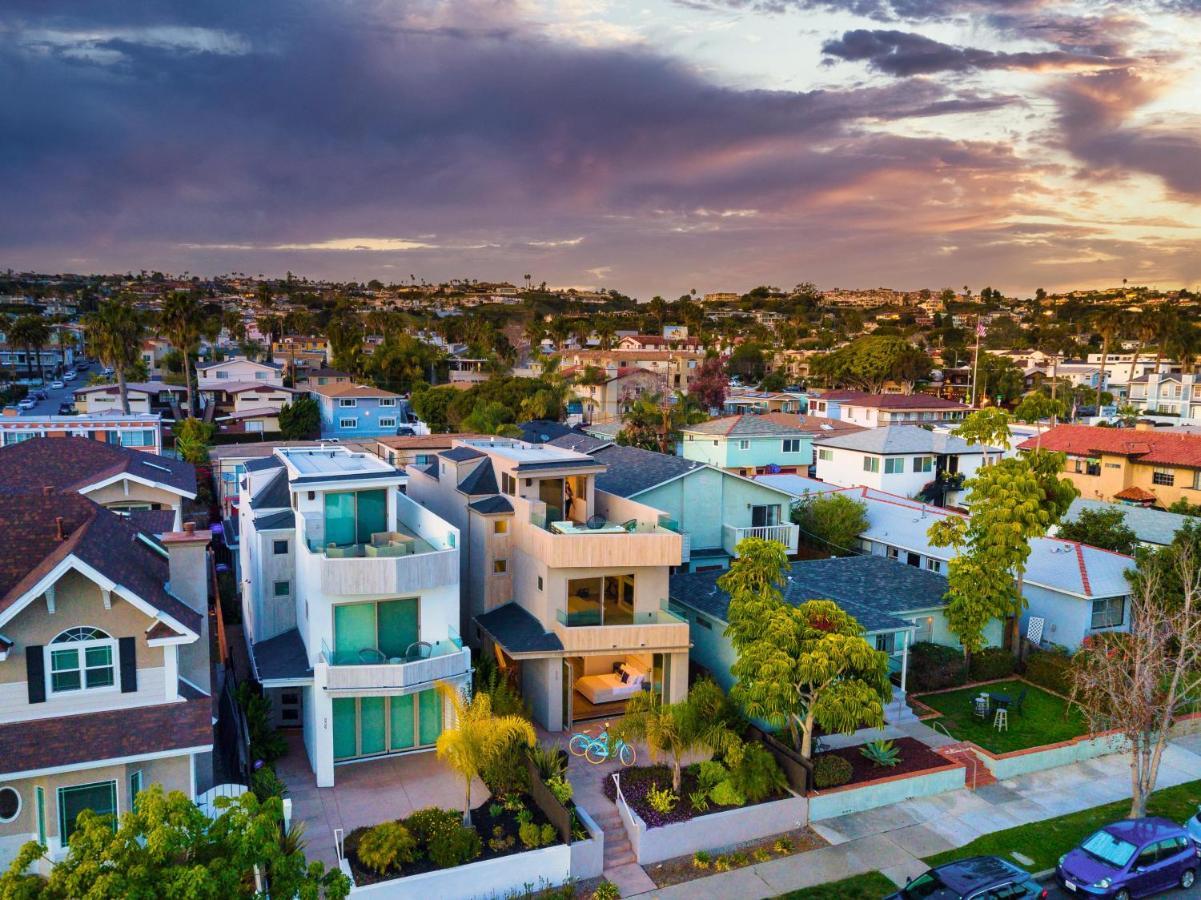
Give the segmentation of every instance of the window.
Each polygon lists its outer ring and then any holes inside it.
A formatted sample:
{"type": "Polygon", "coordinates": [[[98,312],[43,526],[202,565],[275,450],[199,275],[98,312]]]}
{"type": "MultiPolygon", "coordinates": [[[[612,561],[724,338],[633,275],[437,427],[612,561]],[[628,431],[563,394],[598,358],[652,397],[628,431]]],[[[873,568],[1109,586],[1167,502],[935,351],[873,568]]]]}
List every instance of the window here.
{"type": "Polygon", "coordinates": [[[288,540],[273,540],[273,555],[286,555],[288,552],[288,540]]]}
{"type": "Polygon", "coordinates": [[[819,448],[818,453],[818,459],[821,461],[833,461],[833,452],[831,449],[823,448],[819,448]]]}
{"type": "Polygon", "coordinates": [[[136,430],[124,430],[118,433],[118,439],[121,446],[129,447],[152,446],[155,444],[155,434],[153,430],[134,429],[136,430]]]}
{"type": "Polygon", "coordinates": [[[26,441],[38,436],[39,434],[32,432],[19,433],[5,432],[3,436],[3,444],[6,446],[26,441]]]}
{"type": "Polygon", "coordinates": [[[755,505],[751,507],[751,527],[765,527],[780,525],[780,505],[755,505]]]}
{"type": "Polygon", "coordinates": [[[913,461],[913,472],[918,473],[929,473],[933,471],[934,467],[934,457],[915,457],[913,461]]]}
{"type": "Polygon", "coordinates": [[[111,817],[114,831],[116,827],[117,805],[117,792],[115,779],[108,781],[58,788],[59,832],[60,839],[65,846],[76,829],[76,819],[83,810],[89,809],[98,815],[111,817]]]}
{"type": "Polygon", "coordinates": [[[345,547],[369,543],[373,534],[387,531],[387,492],[381,489],[352,492],[325,492],[324,497],[324,546],[345,547]]]}
{"type": "Polygon", "coordinates": [[[1091,628],[1095,629],[1119,626],[1123,624],[1124,616],[1125,597],[1098,598],[1092,602],[1091,628]]]}
{"type": "Polygon", "coordinates": [[[1201,490],[1201,469],[1194,472],[1192,488],[1196,490],[1201,490]]]}
{"type": "Polygon", "coordinates": [[[379,420],[379,428],[394,428],[396,425],[396,419],[393,417],[381,417],[379,420]]]}
{"type": "Polygon", "coordinates": [[[273,584],[273,595],[276,597],[287,597],[290,592],[290,581],[275,581],[273,584]]]}
{"type": "Polygon", "coordinates": [[[750,447],[750,441],[746,439],[740,439],[738,443],[739,443],[739,450],[748,450],[750,447]]]}
{"type": "Polygon", "coordinates": [[[506,472],[502,474],[502,479],[501,484],[503,493],[515,496],[516,494],[517,483],[515,478],[506,472]]]}
{"type": "Polygon", "coordinates": [[[888,633],[886,634],[877,634],[875,637],[875,650],[891,654],[895,651],[896,637],[896,633],[888,633]]]}
{"type": "Polygon", "coordinates": [[[14,821],[20,813],[21,807],[21,795],[11,786],[0,787],[0,822],[5,823],[14,821]]]}
{"type": "Polygon", "coordinates": [[[229,376],[228,372],[224,370],[220,370],[216,372],[215,376],[217,380],[228,380],[229,376]]]}
{"type": "Polygon", "coordinates": [[[801,446],[801,439],[782,439],[782,452],[787,453],[795,453],[800,452],[801,446]]]}
{"type": "Polygon", "coordinates": [[[1152,481],[1154,485],[1169,486],[1174,486],[1174,470],[1161,467],[1156,467],[1153,471],[1152,481]]]}
{"type": "Polygon", "coordinates": [[[428,466],[434,462],[434,455],[428,454],[416,454],[414,462],[415,464],[421,466],[428,466]]]}
{"type": "Polygon", "coordinates": [[[868,456],[863,457],[863,470],[872,473],[878,473],[880,468],[880,460],[878,457],[868,456]]]}
{"type": "Polygon", "coordinates": [[[938,573],[942,573],[942,561],[928,557],[926,560],[926,569],[933,572],[938,573]]]}
{"type": "Polygon", "coordinates": [[[260,371],[255,372],[255,380],[267,380],[268,377],[268,373],[260,371]]]}
{"type": "Polygon", "coordinates": [[[507,559],[496,559],[493,563],[493,574],[499,575],[500,574],[507,574],[507,559]]]}
{"type": "Polygon", "coordinates": [[[504,534],[508,532],[508,527],[509,523],[507,519],[498,519],[493,521],[493,534],[504,534]]]}
{"type": "Polygon", "coordinates": [[[357,400],[354,398],[339,398],[339,408],[353,408],[357,407],[357,400]]]}
{"type": "Polygon", "coordinates": [[[895,547],[890,546],[886,548],[886,558],[895,560],[899,559],[899,550],[895,547]]]}
{"type": "Polygon", "coordinates": [[[885,474],[902,474],[904,471],[904,458],[900,457],[892,457],[884,459],[884,470],[885,474]]]}
{"type": "Polygon", "coordinates": [[[388,397],[386,398],[379,398],[378,403],[380,407],[396,407],[396,398],[392,397],[388,397]]]}
{"type": "Polygon", "coordinates": [[[543,577],[538,575],[537,580],[537,590],[542,591],[544,586],[543,581],[543,577]]]}
{"type": "Polygon", "coordinates": [[[339,427],[343,429],[357,429],[357,418],[339,418],[339,427]]]}
{"type": "Polygon", "coordinates": [[[578,626],[621,625],[634,624],[634,603],[635,575],[631,573],[623,575],[613,575],[569,580],[567,584],[566,611],[561,620],[570,627],[578,626]]]}
{"type": "Polygon", "coordinates": [[[110,688],[115,685],[114,659],[116,642],[107,634],[99,629],[88,627],[79,627],[66,630],[53,640],[46,650],[49,657],[50,693],[62,693],[86,689],[110,688]]]}
{"type": "Polygon", "coordinates": [[[137,796],[143,789],[143,773],[140,769],[131,773],[128,780],[129,798],[129,808],[134,810],[137,796]]]}

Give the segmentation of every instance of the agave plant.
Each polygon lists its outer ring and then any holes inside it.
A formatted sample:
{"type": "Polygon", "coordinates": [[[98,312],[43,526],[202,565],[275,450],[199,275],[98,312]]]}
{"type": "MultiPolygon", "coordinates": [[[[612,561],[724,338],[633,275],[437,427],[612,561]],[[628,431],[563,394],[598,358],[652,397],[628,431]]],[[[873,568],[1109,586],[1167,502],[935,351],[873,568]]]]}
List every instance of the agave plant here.
{"type": "Polygon", "coordinates": [[[901,762],[901,752],[895,745],[893,741],[880,739],[866,744],[861,748],[861,755],[870,760],[875,766],[892,768],[901,762]]]}

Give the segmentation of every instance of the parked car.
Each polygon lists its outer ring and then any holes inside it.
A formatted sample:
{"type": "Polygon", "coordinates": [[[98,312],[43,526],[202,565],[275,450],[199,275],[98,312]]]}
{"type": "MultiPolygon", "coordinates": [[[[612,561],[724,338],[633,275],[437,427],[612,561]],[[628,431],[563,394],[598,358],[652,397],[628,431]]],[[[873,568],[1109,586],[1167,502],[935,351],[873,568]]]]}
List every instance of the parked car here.
{"type": "Polygon", "coordinates": [[[88,361],[80,361],[75,364],[75,368],[77,372],[83,372],[87,370],[90,364],[88,361]]]}
{"type": "Polygon", "coordinates": [[[102,375],[105,377],[110,377],[114,375],[114,368],[105,366],[102,371],[102,375]]]}
{"type": "Polygon", "coordinates": [[[39,389],[34,391],[30,395],[37,401],[48,400],[48,392],[44,389],[39,389]]]}
{"type": "Polygon", "coordinates": [[[1201,851],[1201,807],[1199,807],[1198,813],[1186,821],[1184,826],[1190,837],[1199,851],[1201,851]]]}
{"type": "Polygon", "coordinates": [[[1047,891],[1033,879],[1031,874],[999,857],[979,856],[956,861],[933,868],[909,881],[905,888],[889,896],[886,900],[983,900],[993,897],[1003,897],[1015,900],[1040,900],[1047,897],[1047,891]]]}
{"type": "Polygon", "coordinates": [[[77,378],[77,374],[72,371],[67,371],[63,376],[63,380],[67,382],[73,381],[77,378]]]}
{"type": "Polygon", "coordinates": [[[19,409],[26,410],[33,409],[36,405],[36,400],[31,396],[27,396],[21,400],[18,404],[19,409]]]}
{"type": "Polygon", "coordinates": [[[1067,890],[1095,897],[1105,897],[1120,900],[1147,896],[1177,887],[1190,889],[1195,881],[1201,850],[1195,845],[1184,827],[1164,818],[1149,817],[1118,821],[1100,829],[1058,860],[1057,876],[1067,890]]]}
{"type": "Polygon", "coordinates": [[[57,390],[65,388],[65,383],[60,380],[51,381],[50,388],[57,390]]]}
{"type": "Polygon", "coordinates": [[[60,403],[58,410],[58,415],[72,415],[76,414],[76,410],[74,402],[70,400],[65,400],[60,403]]]}
{"type": "Polygon", "coordinates": [[[411,426],[398,426],[396,430],[396,436],[415,436],[416,432],[411,426]]]}

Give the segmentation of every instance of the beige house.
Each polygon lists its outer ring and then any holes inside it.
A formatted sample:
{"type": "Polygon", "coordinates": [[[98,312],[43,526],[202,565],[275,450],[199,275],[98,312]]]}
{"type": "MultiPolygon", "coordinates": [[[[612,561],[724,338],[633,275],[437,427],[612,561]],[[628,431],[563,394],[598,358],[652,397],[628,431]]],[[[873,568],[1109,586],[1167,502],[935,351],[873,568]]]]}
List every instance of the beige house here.
{"type": "Polygon", "coordinates": [[[642,394],[663,393],[666,384],[665,377],[647,369],[611,366],[604,369],[597,368],[573,369],[563,373],[577,378],[572,387],[575,397],[582,403],[585,421],[596,424],[620,420],[631,404],[642,394]]]}
{"type": "Polygon", "coordinates": [[[645,349],[586,350],[568,350],[561,354],[561,367],[584,369],[591,365],[603,370],[643,369],[661,377],[667,390],[686,390],[705,359],[705,352],[700,350],[673,348],[664,349],[652,347],[645,349]]]}

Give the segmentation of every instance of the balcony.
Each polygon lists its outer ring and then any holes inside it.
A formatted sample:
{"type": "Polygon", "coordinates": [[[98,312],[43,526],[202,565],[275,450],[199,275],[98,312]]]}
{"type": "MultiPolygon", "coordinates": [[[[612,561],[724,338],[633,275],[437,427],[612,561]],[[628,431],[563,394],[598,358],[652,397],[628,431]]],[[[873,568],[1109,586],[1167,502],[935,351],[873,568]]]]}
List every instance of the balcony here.
{"type": "Polygon", "coordinates": [[[723,524],[723,548],[732,556],[736,556],[736,548],[742,540],[751,537],[777,541],[785,546],[787,553],[793,554],[797,552],[799,528],[796,524],[781,524],[775,525],[741,528],[723,524]]]}
{"type": "Polygon", "coordinates": [[[453,633],[446,639],[435,642],[427,658],[385,660],[381,654],[368,653],[371,648],[350,655],[334,653],[323,641],[320,661],[326,665],[326,686],[330,691],[387,690],[397,689],[422,690],[433,687],[438,680],[454,680],[468,674],[471,668],[470,650],[463,647],[460,639],[453,633]],[[374,655],[380,661],[370,661],[374,655]]]}
{"type": "Polygon", "coordinates": [[[605,625],[585,624],[573,624],[573,617],[562,609],[557,611],[552,627],[567,653],[604,651],[673,650],[684,649],[689,646],[689,626],[686,620],[665,609],[634,613],[634,623],[605,625]]]}

